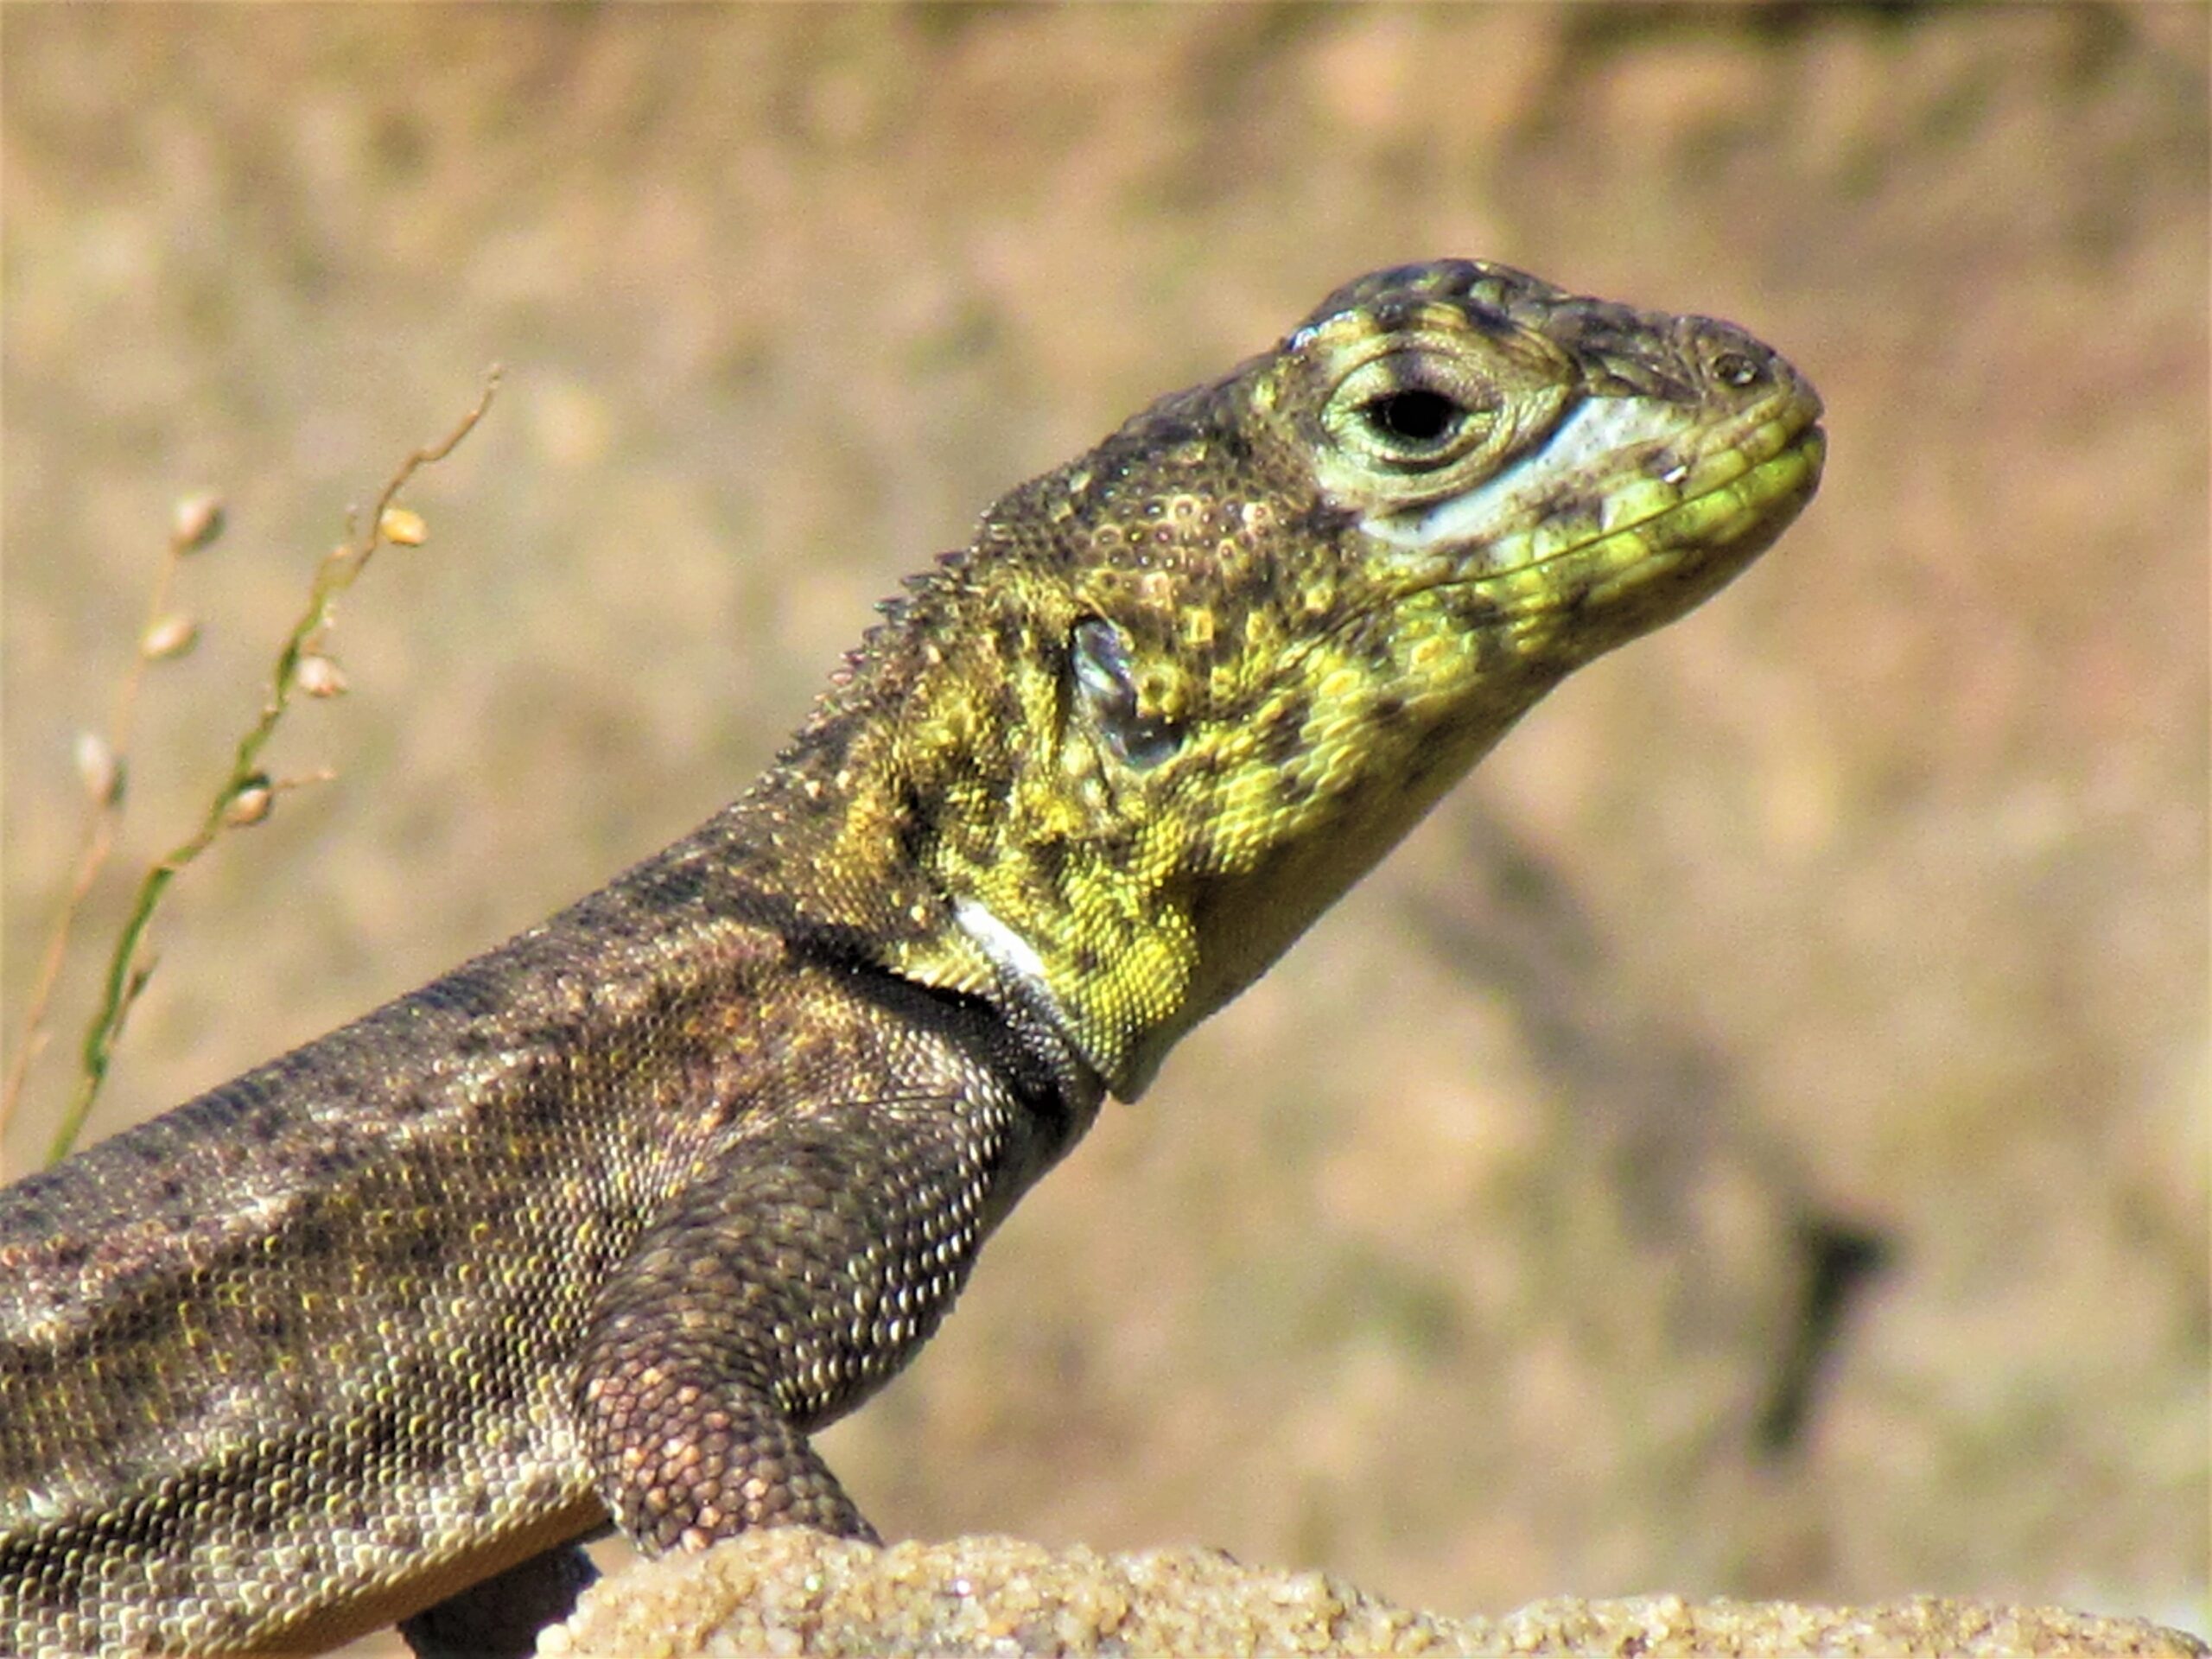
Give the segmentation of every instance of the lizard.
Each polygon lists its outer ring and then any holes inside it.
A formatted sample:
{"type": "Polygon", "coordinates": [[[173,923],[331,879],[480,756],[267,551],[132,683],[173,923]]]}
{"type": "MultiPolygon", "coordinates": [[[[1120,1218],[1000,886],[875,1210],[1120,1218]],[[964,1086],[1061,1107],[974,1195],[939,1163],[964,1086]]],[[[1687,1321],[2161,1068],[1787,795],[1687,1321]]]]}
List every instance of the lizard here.
{"type": "Polygon", "coordinates": [[[308,1650],[396,1620],[423,1648],[486,1601],[501,1647],[529,1639],[496,1623],[502,1583],[558,1611],[582,1574],[560,1553],[609,1520],[649,1555],[775,1524],[876,1536],[807,1437],[871,1395],[939,1325],[988,1233],[1114,1098],[1135,1100],[1179,1037],[1252,982],[1567,673],[1700,604],[1769,546],[1815,492],[1826,449],[1819,397],[1782,356],[1733,325],[1581,297],[1499,264],[1443,259],[1376,271],[1340,288],[1271,349],[1142,411],[1080,457],[1014,490],[883,611],[762,778],[699,829],[549,921],[362,1018],[0,1192],[0,1645],[13,1652],[308,1650]]]}

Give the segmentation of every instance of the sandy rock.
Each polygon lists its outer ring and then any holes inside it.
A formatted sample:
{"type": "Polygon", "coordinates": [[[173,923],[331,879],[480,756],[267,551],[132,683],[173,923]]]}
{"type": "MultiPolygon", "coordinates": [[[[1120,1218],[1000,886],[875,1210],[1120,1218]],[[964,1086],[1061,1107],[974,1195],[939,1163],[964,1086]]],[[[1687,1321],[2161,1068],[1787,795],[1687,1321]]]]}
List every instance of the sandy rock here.
{"type": "Polygon", "coordinates": [[[2206,1655],[2201,1641],[2139,1620],[1929,1597],[1857,1609],[1652,1596],[1604,1601],[1547,1599],[1497,1618],[1451,1617],[1395,1606],[1319,1573],[1244,1567],[1222,1552],[1184,1548],[1107,1556],[1081,1547],[1056,1551],[1008,1537],[967,1537],[937,1544],[903,1542],[881,1549],[795,1530],[741,1536],[703,1554],[642,1565],[595,1586],[571,1620],[541,1638],[540,1655],[620,1655],[642,1659],[719,1655],[833,1656],[894,1652],[994,1656],[1211,1653],[1688,1655],[2206,1655]]]}

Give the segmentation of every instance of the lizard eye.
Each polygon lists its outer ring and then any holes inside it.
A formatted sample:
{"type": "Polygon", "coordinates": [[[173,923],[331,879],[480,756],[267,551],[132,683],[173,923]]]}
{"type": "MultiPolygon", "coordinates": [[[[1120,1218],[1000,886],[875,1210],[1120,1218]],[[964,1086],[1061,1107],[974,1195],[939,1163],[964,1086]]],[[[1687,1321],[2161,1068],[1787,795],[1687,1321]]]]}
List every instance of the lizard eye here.
{"type": "Polygon", "coordinates": [[[1360,407],[1359,414],[1377,437],[1410,448],[1440,445],[1447,441],[1465,416],[1466,411],[1450,398],[1437,391],[1415,389],[1390,393],[1373,399],[1360,407]]]}
{"type": "Polygon", "coordinates": [[[1405,347],[1359,365],[1338,385],[1325,407],[1322,422],[1335,442],[1367,463],[1394,474],[1424,474],[1441,469],[1481,447],[1497,426],[1497,391],[1465,362],[1436,352],[1405,347]]]}
{"type": "Polygon", "coordinates": [[[1103,619],[1090,618],[1077,624],[1071,635],[1070,657],[1077,701],[1116,759],[1136,770],[1149,770],[1172,756],[1181,745],[1183,729],[1160,716],[1143,715],[1127,647],[1118,629],[1103,619]]]}

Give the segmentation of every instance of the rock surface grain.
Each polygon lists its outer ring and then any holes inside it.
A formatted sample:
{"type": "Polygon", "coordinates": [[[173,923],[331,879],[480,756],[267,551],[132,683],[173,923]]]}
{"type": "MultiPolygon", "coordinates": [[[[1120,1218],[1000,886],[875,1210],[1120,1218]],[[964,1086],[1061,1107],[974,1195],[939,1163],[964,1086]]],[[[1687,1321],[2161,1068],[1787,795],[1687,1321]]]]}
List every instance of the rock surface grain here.
{"type": "Polygon", "coordinates": [[[1245,1567],[1219,1551],[1185,1548],[1113,1554],[989,1536],[877,1548],[796,1530],[750,1533],[701,1554],[641,1565],[596,1585],[571,1620],[541,1638],[540,1655],[617,1655],[659,1659],[698,1656],[990,1655],[1363,1654],[1510,1654],[1663,1656],[2207,1656],[2202,1641],[2142,1620],[1932,1597],[1847,1609],[1784,1602],[1694,1601],[1670,1594],[1609,1600],[1547,1599],[1495,1618],[1439,1615],[1391,1605],[1322,1573],[1245,1567]]]}

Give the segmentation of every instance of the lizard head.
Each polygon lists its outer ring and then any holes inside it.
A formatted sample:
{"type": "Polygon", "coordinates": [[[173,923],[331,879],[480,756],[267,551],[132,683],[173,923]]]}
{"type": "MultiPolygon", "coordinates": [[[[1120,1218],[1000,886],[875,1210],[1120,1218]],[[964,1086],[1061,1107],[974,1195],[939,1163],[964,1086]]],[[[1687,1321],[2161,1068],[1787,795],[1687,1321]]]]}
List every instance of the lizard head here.
{"type": "Polygon", "coordinates": [[[1747,566],[1810,498],[1823,459],[1817,396],[1780,357],[1731,325],[1580,299],[1508,268],[1457,260],[1380,271],[1339,289],[1275,348],[1214,383],[1160,400],[1084,457],[1014,492],[986,515],[976,543],[925,578],[854,664],[891,746],[878,759],[900,803],[855,832],[898,842],[941,900],[944,923],[894,945],[893,966],[919,979],[964,989],[1012,988],[1051,1020],[1123,1098],[1140,1090],[1172,1042],[1256,976],[1562,676],[1611,647],[1682,614],[1747,566]]]}

